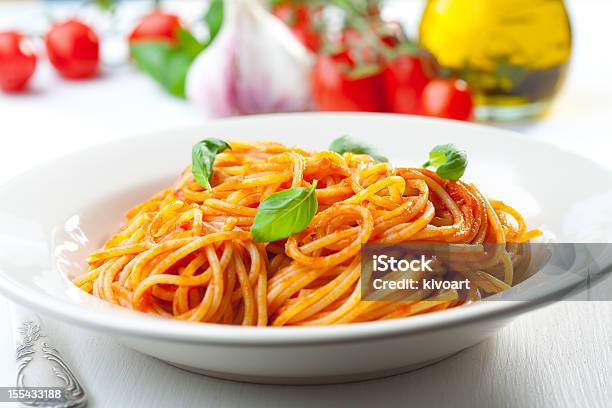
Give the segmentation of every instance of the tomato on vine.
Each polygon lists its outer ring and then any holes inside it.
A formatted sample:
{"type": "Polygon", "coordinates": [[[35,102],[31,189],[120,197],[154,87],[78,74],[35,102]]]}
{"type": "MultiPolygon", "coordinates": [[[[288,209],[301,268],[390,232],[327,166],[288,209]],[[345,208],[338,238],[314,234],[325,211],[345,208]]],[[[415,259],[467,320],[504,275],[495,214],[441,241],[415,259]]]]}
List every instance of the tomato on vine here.
{"type": "Polygon", "coordinates": [[[313,97],[318,108],[325,111],[361,111],[380,112],[385,110],[385,105],[383,84],[382,67],[377,64],[357,64],[353,58],[345,51],[336,54],[323,56],[319,58],[314,68],[312,81],[313,91],[313,97]]]}

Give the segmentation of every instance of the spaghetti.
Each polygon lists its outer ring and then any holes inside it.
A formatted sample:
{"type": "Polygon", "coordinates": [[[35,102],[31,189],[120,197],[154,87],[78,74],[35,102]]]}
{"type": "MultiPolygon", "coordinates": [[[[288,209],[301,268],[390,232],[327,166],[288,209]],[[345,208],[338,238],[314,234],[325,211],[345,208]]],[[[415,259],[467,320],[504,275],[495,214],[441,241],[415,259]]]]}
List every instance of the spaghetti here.
{"type": "MultiPolygon", "coordinates": [[[[456,290],[423,293],[419,300],[367,302],[361,300],[360,285],[361,274],[360,247],[367,242],[398,243],[417,241],[467,244],[524,242],[540,234],[538,230],[528,231],[520,214],[508,205],[485,198],[475,186],[461,181],[445,181],[429,170],[413,168],[395,168],[388,164],[375,162],[370,156],[347,153],[341,155],[332,151],[312,152],[274,142],[241,142],[231,142],[231,149],[217,155],[211,180],[212,190],[206,190],[197,183],[188,166],[173,187],[160,192],[128,212],[126,226],[87,258],[90,270],[73,280],[77,286],[99,298],[132,309],[187,321],[266,326],[334,324],[396,318],[450,308],[464,303],[456,290]],[[250,233],[259,203],[274,193],[287,188],[311,186],[315,179],[318,183],[315,191],[319,209],[306,230],[277,242],[255,243],[250,233]]],[[[479,292],[499,292],[513,284],[513,260],[505,250],[498,258],[498,273],[466,270],[464,274],[475,285],[469,299],[479,298],[479,292]]]]}

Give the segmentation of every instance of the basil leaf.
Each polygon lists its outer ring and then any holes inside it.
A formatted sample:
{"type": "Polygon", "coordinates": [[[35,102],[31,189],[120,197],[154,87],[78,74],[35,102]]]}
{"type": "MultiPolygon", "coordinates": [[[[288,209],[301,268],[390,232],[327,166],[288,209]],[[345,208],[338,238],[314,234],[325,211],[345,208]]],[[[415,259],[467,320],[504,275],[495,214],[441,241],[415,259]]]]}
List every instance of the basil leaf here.
{"type": "Polygon", "coordinates": [[[177,47],[180,52],[191,57],[193,59],[202,51],[207,47],[196,39],[194,35],[189,31],[181,27],[177,28],[177,47]]]}
{"type": "Polygon", "coordinates": [[[223,0],[212,0],[206,13],[204,17],[204,21],[206,22],[208,28],[209,36],[207,44],[211,43],[217,35],[221,28],[223,22],[224,16],[224,9],[223,0]]]}
{"type": "Polygon", "coordinates": [[[468,162],[467,154],[465,150],[462,150],[452,144],[435,146],[429,153],[429,160],[423,164],[423,168],[432,167],[441,178],[448,180],[457,180],[462,177],[465,172],[468,162]]]}
{"type": "Polygon", "coordinates": [[[310,188],[298,187],[284,190],[273,194],[259,204],[251,231],[253,238],[256,242],[271,242],[286,238],[293,234],[300,232],[307,228],[317,212],[318,207],[318,203],[315,192],[317,181],[315,180],[310,188]]]}
{"type": "Polygon", "coordinates": [[[196,56],[205,48],[190,32],[180,27],[177,32],[177,44],[171,44],[165,41],[154,40],[148,41],[138,41],[130,46],[130,52],[138,68],[150,76],[170,93],[178,97],[185,98],[185,81],[188,70],[196,56]]]}
{"type": "Polygon", "coordinates": [[[371,156],[375,160],[379,162],[388,162],[387,158],[379,154],[375,148],[365,143],[356,140],[346,135],[333,140],[329,148],[332,151],[342,154],[348,152],[356,154],[366,154],[371,156]]]}
{"type": "Polygon", "coordinates": [[[192,173],[197,182],[203,187],[210,191],[211,189],[210,180],[212,176],[214,163],[217,154],[221,153],[227,149],[231,150],[231,146],[224,141],[212,138],[207,138],[195,144],[192,149],[192,173]]]}

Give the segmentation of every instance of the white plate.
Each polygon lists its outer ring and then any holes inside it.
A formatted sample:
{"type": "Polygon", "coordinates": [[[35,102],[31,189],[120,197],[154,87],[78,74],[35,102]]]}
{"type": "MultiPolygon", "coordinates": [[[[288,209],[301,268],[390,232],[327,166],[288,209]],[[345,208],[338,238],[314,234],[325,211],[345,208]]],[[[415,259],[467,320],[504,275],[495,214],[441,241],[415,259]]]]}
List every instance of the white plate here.
{"type": "Polygon", "coordinates": [[[470,162],[464,179],[473,181],[489,196],[508,201],[525,215],[530,226],[543,226],[563,242],[612,242],[611,196],[610,190],[612,174],[589,160],[507,131],[457,122],[388,115],[362,114],[296,114],[263,116],[215,121],[205,126],[131,138],[76,153],[33,170],[13,180],[0,190],[0,291],[14,301],[63,320],[111,336],[134,349],[188,369],[226,378],[259,382],[288,383],[321,383],[373,378],[415,368],[451,355],[486,338],[519,314],[542,305],[558,294],[550,290],[531,302],[486,302],[427,315],[388,321],[327,327],[251,328],[179,322],[130,311],[100,301],[74,287],[66,278],[84,271],[86,254],[100,245],[122,223],[124,211],[170,183],[190,161],[191,146],[201,138],[246,139],[273,139],[314,149],[326,149],[332,139],[346,133],[374,144],[396,164],[421,165],[433,145],[452,142],[468,150],[470,162]]]}

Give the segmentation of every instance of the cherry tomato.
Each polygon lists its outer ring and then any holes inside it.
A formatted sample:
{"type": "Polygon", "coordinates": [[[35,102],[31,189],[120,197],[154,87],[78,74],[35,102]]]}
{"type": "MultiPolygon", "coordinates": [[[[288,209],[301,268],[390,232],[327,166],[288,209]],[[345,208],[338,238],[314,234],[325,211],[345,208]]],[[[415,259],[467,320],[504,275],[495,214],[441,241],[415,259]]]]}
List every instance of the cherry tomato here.
{"type": "Polygon", "coordinates": [[[273,14],[287,25],[295,36],[305,47],[314,52],[318,52],[322,44],[322,37],[318,30],[316,30],[315,22],[321,19],[322,8],[316,6],[301,4],[294,4],[290,2],[285,2],[278,5],[273,8],[273,14]]]}
{"type": "Polygon", "coordinates": [[[0,32],[0,87],[3,91],[12,92],[23,90],[32,76],[35,70],[37,59],[32,42],[25,36],[18,32],[12,31],[0,32]]]}
{"type": "Polygon", "coordinates": [[[312,83],[314,100],[320,110],[327,111],[364,111],[379,112],[385,110],[382,70],[381,66],[371,65],[364,67],[357,67],[347,53],[343,52],[339,54],[330,56],[321,56],[318,60],[313,71],[312,83]]]}
{"type": "Polygon", "coordinates": [[[45,41],[48,55],[51,63],[62,76],[72,79],[79,79],[93,77],[97,75],[99,67],[99,41],[95,32],[87,25],[77,20],[72,19],[53,25],[45,37],[45,41]]]}
{"type": "Polygon", "coordinates": [[[154,12],[143,17],[130,34],[128,38],[130,44],[142,40],[151,40],[166,41],[172,44],[176,43],[177,39],[177,31],[182,25],[179,17],[173,14],[157,11],[154,12]]]}
{"type": "Polygon", "coordinates": [[[420,114],[422,109],[421,101],[423,90],[430,80],[424,66],[424,60],[418,55],[412,54],[401,55],[387,63],[384,72],[384,82],[387,106],[390,111],[394,113],[413,114],[420,114]]]}
{"type": "Polygon", "coordinates": [[[461,80],[451,79],[434,79],[423,89],[423,110],[425,114],[432,116],[461,120],[469,120],[472,116],[474,103],[472,95],[465,82],[461,80]]]}

